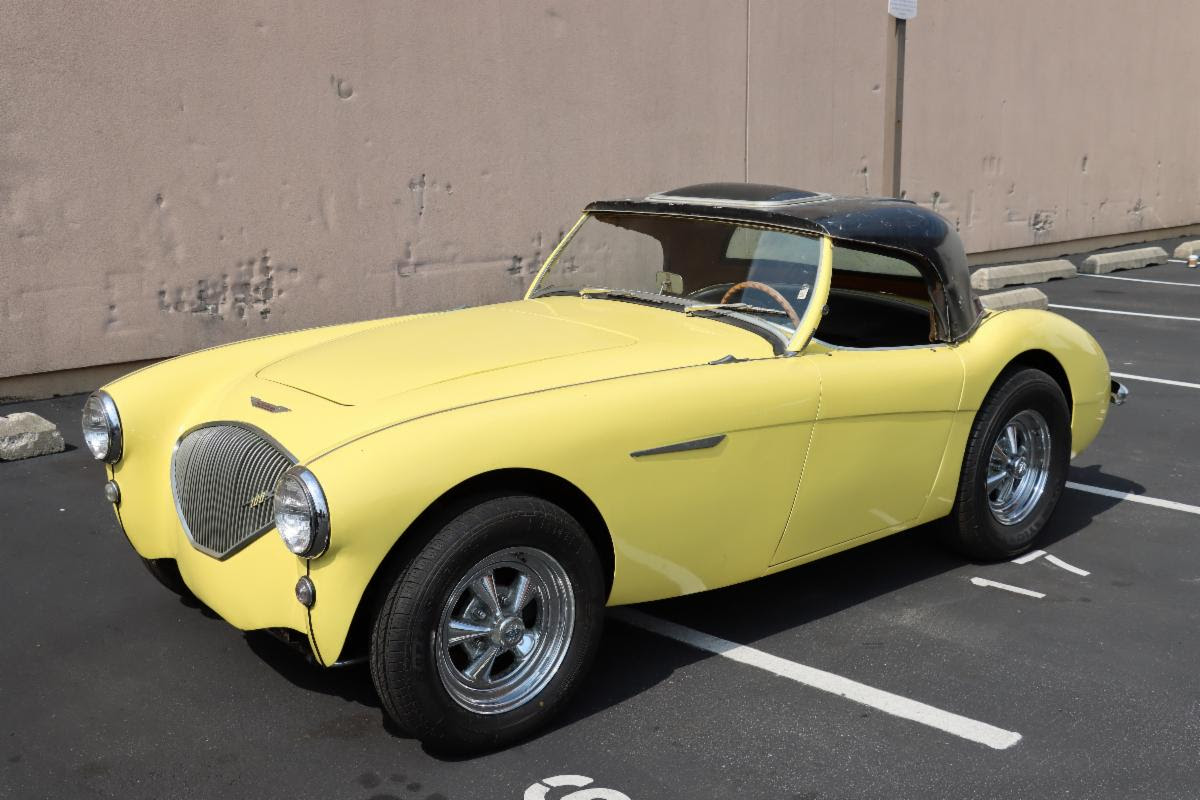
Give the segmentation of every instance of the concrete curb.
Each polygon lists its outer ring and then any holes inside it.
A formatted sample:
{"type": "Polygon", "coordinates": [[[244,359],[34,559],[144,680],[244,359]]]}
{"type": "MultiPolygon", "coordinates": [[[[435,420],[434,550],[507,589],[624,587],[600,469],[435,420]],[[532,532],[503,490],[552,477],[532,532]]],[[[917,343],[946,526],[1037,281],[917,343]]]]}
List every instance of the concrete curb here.
{"type": "Polygon", "coordinates": [[[989,290],[1011,285],[1041,283],[1054,279],[1077,277],[1076,267],[1065,259],[1049,260],[1025,263],[1007,264],[980,268],[971,273],[971,287],[977,290],[989,290]]]}
{"type": "Polygon", "coordinates": [[[5,416],[0,416],[0,461],[10,461],[61,452],[65,449],[64,441],[56,425],[35,413],[27,412],[18,412],[5,416]]]}
{"type": "Polygon", "coordinates": [[[1200,255],[1200,240],[1191,240],[1179,244],[1174,251],[1173,258],[1180,259],[1185,259],[1191,255],[1200,255]]]}
{"type": "Polygon", "coordinates": [[[1015,289],[978,296],[985,309],[996,311],[1021,308],[1048,309],[1048,298],[1041,290],[1030,287],[1015,289]]]}
{"type": "Polygon", "coordinates": [[[1085,274],[1103,274],[1115,271],[1142,268],[1150,265],[1166,262],[1167,254],[1163,248],[1155,246],[1143,248],[1096,254],[1087,257],[1079,268],[1079,272],[1085,274]]]}

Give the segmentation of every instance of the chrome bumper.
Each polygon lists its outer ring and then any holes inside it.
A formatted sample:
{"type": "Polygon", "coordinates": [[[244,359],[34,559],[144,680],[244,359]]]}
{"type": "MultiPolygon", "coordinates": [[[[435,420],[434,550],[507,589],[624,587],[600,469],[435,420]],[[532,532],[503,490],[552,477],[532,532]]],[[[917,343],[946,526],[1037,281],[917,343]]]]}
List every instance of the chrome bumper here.
{"type": "Polygon", "coordinates": [[[1118,406],[1124,404],[1129,394],[1127,387],[1115,380],[1111,380],[1110,385],[1110,403],[1118,406]]]}

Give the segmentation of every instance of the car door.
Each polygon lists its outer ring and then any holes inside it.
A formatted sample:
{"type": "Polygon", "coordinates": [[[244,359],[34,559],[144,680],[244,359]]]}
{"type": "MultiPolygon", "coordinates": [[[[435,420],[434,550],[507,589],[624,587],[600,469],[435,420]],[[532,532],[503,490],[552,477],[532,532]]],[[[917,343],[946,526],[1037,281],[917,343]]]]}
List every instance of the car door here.
{"type": "MultiPolygon", "coordinates": [[[[777,565],[911,524],[923,510],[940,470],[951,426],[960,403],[965,369],[955,346],[942,343],[876,347],[835,346],[821,341],[824,323],[816,329],[816,339],[799,357],[815,361],[821,378],[821,400],[805,467],[788,522],[772,562],[777,565]]],[[[878,285],[894,289],[903,265],[849,259],[851,264],[886,270],[878,285]]],[[[870,284],[870,276],[852,269],[844,279],[856,288],[839,290],[836,270],[830,297],[831,304],[839,291],[862,297],[861,286],[870,284]]],[[[896,295],[885,291],[877,298],[885,309],[897,305],[896,295]]],[[[928,327],[908,332],[908,336],[929,338],[928,327]]],[[[861,330],[871,331],[873,320],[862,320],[861,330]]],[[[840,261],[835,247],[834,262],[840,261]]]]}

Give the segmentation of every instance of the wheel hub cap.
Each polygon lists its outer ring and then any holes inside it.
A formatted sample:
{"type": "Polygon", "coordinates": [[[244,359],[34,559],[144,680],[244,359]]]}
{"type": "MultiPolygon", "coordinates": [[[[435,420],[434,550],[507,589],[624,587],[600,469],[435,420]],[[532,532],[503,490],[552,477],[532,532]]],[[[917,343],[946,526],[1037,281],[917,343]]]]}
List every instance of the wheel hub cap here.
{"type": "Polygon", "coordinates": [[[1005,525],[1016,525],[1025,520],[1037,506],[1044,493],[1050,470],[1052,452],[1049,425],[1039,411],[1027,409],[1013,416],[999,432],[991,452],[986,480],[986,489],[990,510],[996,520],[1005,525]]]}
{"type": "Polygon", "coordinates": [[[525,627],[521,620],[515,617],[509,617],[504,619],[496,625],[490,637],[495,645],[502,647],[511,647],[518,643],[524,635],[525,627]]]}
{"type": "Polygon", "coordinates": [[[510,548],[491,555],[471,568],[448,595],[433,639],[436,665],[444,689],[460,705],[472,712],[483,714],[502,714],[532,700],[553,678],[564,659],[571,640],[575,616],[574,594],[567,571],[549,554],[533,548],[510,548]]]}

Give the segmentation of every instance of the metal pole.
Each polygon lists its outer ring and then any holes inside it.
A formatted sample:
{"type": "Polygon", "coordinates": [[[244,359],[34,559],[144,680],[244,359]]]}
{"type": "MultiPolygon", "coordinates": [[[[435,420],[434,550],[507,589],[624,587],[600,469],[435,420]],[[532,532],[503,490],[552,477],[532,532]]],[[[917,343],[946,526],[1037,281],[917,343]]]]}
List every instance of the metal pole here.
{"type": "Polygon", "coordinates": [[[887,43],[885,89],[885,115],[883,159],[884,195],[894,197],[900,197],[904,72],[905,52],[906,20],[889,16],[889,31],[887,43]]]}

